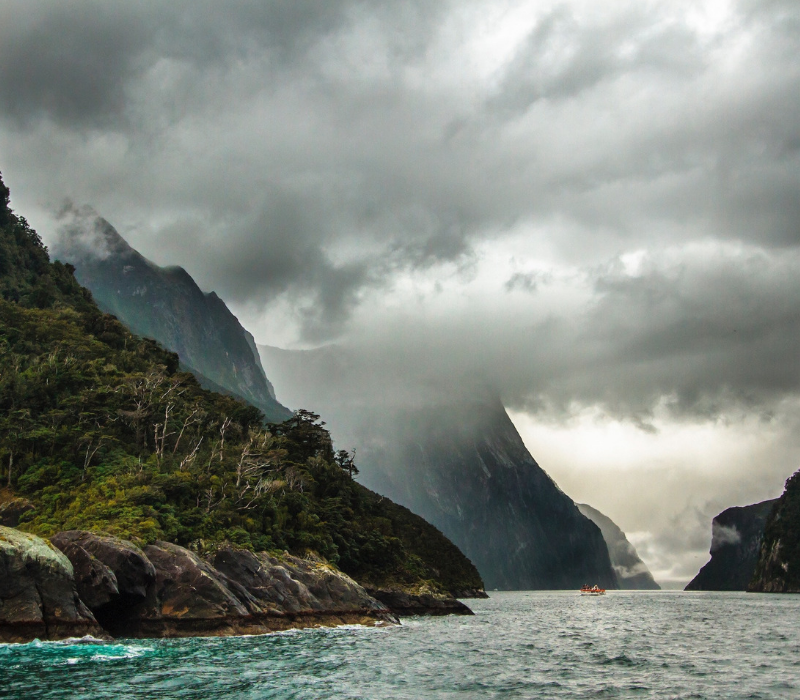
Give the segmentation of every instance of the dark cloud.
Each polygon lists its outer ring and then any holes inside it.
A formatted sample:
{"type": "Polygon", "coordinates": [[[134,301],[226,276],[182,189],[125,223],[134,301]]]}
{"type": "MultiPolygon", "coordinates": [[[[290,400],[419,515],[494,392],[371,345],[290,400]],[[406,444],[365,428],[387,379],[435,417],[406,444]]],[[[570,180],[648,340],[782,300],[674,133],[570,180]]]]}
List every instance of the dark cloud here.
{"type": "Polygon", "coordinates": [[[0,111],[20,126],[46,117],[64,125],[121,128],[119,121],[124,118],[126,86],[136,73],[136,57],[146,44],[146,28],[134,13],[102,3],[84,3],[82,9],[70,5],[11,2],[4,4],[0,46],[0,111]]]}
{"type": "MultiPolygon", "coordinates": [[[[648,407],[668,397],[677,410],[713,414],[726,402],[759,404],[797,388],[779,338],[797,338],[791,310],[777,316],[767,281],[753,290],[756,277],[784,285],[773,294],[795,304],[796,288],[772,272],[779,262],[769,250],[793,250],[800,232],[800,124],[795,97],[800,84],[796,60],[798,11],[791,2],[743,2],[719,22],[668,3],[653,9],[621,1],[602,14],[568,2],[541,6],[514,47],[496,49],[491,70],[482,70],[474,45],[493,22],[488,4],[391,4],[343,2],[138,3],[6,3],[0,48],[0,110],[6,121],[0,133],[13,161],[6,171],[43,199],[88,201],[158,263],[178,263],[233,303],[267,312],[277,302],[292,308],[300,340],[318,343],[347,333],[353,313],[420,275],[478,275],[490,250],[502,250],[524,236],[543,256],[534,267],[566,267],[590,280],[585,307],[528,319],[524,310],[447,321],[448,334],[471,344],[470,356],[454,366],[483,373],[516,405],[531,407],[596,401],[617,412],[646,417],[648,407]],[[651,268],[636,277],[597,267],[625,250],[648,250],[651,268]],[[708,259],[691,248],[710,241],[746,248],[747,258],[708,259]],[[768,370],[747,360],[755,354],[769,359],[768,370]],[[604,382],[580,367],[603,367],[604,382]],[[529,369],[532,343],[541,373],[529,369]],[[744,307],[730,306],[742,294],[750,300],[744,307]],[[455,326],[475,322],[488,333],[455,326]],[[496,315],[514,330],[496,328],[496,315]],[[508,337],[499,351],[490,340],[508,337]]],[[[538,292],[554,273],[530,272],[524,264],[503,274],[497,290],[538,292]]]]}

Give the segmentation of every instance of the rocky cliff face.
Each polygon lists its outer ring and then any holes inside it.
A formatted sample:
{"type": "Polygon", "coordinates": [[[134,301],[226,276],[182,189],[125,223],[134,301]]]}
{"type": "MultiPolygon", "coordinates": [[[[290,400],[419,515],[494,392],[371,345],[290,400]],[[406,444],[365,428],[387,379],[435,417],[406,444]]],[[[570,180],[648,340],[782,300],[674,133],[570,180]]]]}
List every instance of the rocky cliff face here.
{"type": "Polygon", "coordinates": [[[612,520],[599,511],[586,504],[578,504],[579,510],[599,527],[606,543],[619,588],[625,590],[660,590],[660,586],[654,579],[651,573],[623,532],[612,520]]]}
{"type": "Polygon", "coordinates": [[[203,293],[188,273],[180,267],[162,268],[147,260],[127,244],[111,225],[87,208],[75,213],[53,249],[54,257],[74,265],[78,281],[89,289],[102,310],[114,315],[136,334],[155,339],[166,348],[178,354],[183,364],[194,373],[206,388],[238,396],[262,410],[269,421],[277,422],[287,419],[292,413],[278,402],[263,370],[254,341],[216,293],[203,293]]]}
{"type": "Polygon", "coordinates": [[[754,571],[748,590],[759,592],[788,593],[800,593],[800,470],[787,480],[785,491],[770,510],[766,521],[754,571]]]}
{"type": "Polygon", "coordinates": [[[774,499],[747,506],[729,508],[717,515],[712,522],[712,541],[710,549],[711,559],[684,589],[689,590],[746,591],[751,581],[761,547],[765,524],[769,514],[776,501],[774,499]]]}
{"type": "Polygon", "coordinates": [[[9,528],[0,526],[0,642],[26,642],[36,639],[48,640],[104,634],[93,615],[80,599],[74,582],[72,565],[67,557],[38,537],[9,528]]]}
{"type": "Polygon", "coordinates": [[[380,378],[363,388],[357,384],[367,373],[351,355],[329,351],[295,353],[259,346],[263,359],[278,387],[298,406],[313,405],[324,416],[339,447],[356,448],[361,483],[418,514],[439,528],[477,567],[488,589],[575,589],[587,582],[616,589],[617,582],[600,529],[584,515],[532,458],[499,400],[468,398],[460,401],[438,391],[426,392],[422,401],[419,392],[408,386],[381,386],[380,378]]]}
{"type": "Polygon", "coordinates": [[[279,558],[224,546],[207,560],[182,547],[161,541],[141,548],[125,540],[83,531],[68,531],[57,534],[52,540],[57,549],[38,537],[7,528],[0,528],[0,640],[17,642],[79,635],[141,637],[221,636],[235,634],[258,634],[297,627],[327,626],[346,623],[391,624],[397,621],[389,609],[339,570],[319,559],[302,559],[288,555],[279,558]]]}
{"type": "Polygon", "coordinates": [[[464,604],[436,590],[366,589],[335,567],[313,555],[301,558],[284,553],[281,557],[223,545],[206,559],[183,547],[159,541],[141,548],[126,540],[85,531],[64,531],[52,537],[52,544],[36,536],[0,526],[0,642],[27,642],[37,638],[53,640],[86,635],[148,638],[256,634],[295,628],[357,624],[397,624],[397,615],[440,614],[473,614],[464,604]]]}

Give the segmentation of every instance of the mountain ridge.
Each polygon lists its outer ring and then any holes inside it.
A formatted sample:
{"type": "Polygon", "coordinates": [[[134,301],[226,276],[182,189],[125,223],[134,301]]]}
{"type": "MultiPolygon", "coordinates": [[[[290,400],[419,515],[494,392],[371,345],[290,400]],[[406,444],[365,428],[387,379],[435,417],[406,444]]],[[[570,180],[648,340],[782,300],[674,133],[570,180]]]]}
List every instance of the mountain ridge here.
{"type": "Polygon", "coordinates": [[[161,267],[144,257],[128,244],[114,227],[88,207],[70,210],[63,217],[64,224],[53,247],[53,256],[74,266],[78,281],[91,290],[94,299],[102,310],[115,316],[136,334],[154,339],[179,356],[184,367],[193,373],[212,390],[224,389],[226,393],[243,399],[259,408],[270,422],[279,422],[290,417],[292,413],[276,400],[274,390],[263,369],[254,339],[215,292],[203,292],[188,272],[180,266],[161,267]]]}

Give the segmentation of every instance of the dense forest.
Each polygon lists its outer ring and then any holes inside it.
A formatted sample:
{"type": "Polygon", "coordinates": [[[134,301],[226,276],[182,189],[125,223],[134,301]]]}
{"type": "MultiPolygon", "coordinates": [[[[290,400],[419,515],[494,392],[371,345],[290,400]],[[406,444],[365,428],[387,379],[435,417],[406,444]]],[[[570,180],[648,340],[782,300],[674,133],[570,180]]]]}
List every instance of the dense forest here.
{"type": "Polygon", "coordinates": [[[255,550],[318,553],[363,583],[424,585],[445,590],[483,588],[477,570],[442,534],[409,511],[365,489],[353,480],[357,470],[351,453],[335,451],[329,434],[316,414],[301,410],[283,424],[266,424],[258,409],[230,397],[203,390],[191,374],[179,370],[178,356],[130,332],[112,316],[102,313],[75,279],[72,266],[51,262],[38,234],[9,208],[9,191],[0,181],[0,503],[23,499],[32,506],[20,519],[20,528],[46,537],[65,529],[90,529],[145,543],[161,539],[207,553],[224,541],[255,550]]]}

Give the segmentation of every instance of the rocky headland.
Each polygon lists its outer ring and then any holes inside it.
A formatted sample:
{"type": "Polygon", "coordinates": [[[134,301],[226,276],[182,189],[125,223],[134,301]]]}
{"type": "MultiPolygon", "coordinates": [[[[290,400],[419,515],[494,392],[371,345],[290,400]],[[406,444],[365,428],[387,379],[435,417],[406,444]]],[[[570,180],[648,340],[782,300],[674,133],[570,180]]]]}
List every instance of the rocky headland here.
{"type": "Polygon", "coordinates": [[[54,640],[80,636],[138,638],[262,634],[286,629],[350,624],[383,625],[397,624],[399,616],[426,614],[472,614],[467,605],[431,588],[416,590],[365,588],[323,559],[310,555],[302,558],[285,553],[279,556],[222,545],[206,557],[174,544],[160,541],[141,547],[123,539],[85,531],[64,531],[53,536],[50,542],[31,534],[0,526],[0,642],[27,642],[35,639],[54,640]]]}
{"type": "Polygon", "coordinates": [[[712,521],[712,540],[710,548],[711,559],[702,568],[694,579],[686,586],[685,590],[746,591],[751,581],[759,555],[766,521],[770,512],[777,500],[773,499],[747,506],[729,508],[717,515],[712,521]]]}
{"type": "MultiPolygon", "coordinates": [[[[274,424],[238,386],[219,393],[205,389],[186,368],[188,360],[133,332],[97,307],[90,292],[76,282],[73,266],[51,261],[39,235],[9,208],[10,194],[0,180],[0,522],[4,528],[0,577],[0,625],[4,639],[15,641],[85,635],[164,636],[251,633],[311,625],[363,621],[392,623],[394,613],[362,587],[420,596],[434,594],[435,607],[420,597],[414,612],[441,608],[441,600],[485,587],[476,568],[442,533],[417,515],[358,484],[354,455],[335,446],[319,415],[301,409],[274,424]]],[[[238,340],[226,350],[232,373],[241,378],[261,377],[261,398],[271,393],[248,337],[229,312],[210,336],[193,326],[210,347],[230,330],[238,340]],[[248,355],[250,372],[237,362],[248,355]]],[[[123,245],[103,228],[104,243],[123,245]]]]}

